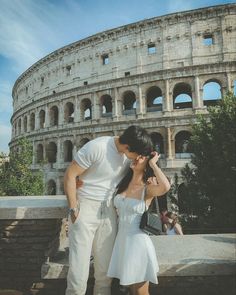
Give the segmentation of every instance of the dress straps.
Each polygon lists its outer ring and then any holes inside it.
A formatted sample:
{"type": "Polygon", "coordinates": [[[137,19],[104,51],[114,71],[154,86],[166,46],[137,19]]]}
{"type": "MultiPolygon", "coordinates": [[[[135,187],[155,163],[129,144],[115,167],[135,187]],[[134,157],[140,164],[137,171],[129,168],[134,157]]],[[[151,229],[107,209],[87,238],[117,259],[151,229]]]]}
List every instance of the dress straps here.
{"type": "Polygon", "coordinates": [[[145,184],[142,192],[141,200],[143,200],[141,201],[145,200],[146,190],[146,186],[145,184]]]}

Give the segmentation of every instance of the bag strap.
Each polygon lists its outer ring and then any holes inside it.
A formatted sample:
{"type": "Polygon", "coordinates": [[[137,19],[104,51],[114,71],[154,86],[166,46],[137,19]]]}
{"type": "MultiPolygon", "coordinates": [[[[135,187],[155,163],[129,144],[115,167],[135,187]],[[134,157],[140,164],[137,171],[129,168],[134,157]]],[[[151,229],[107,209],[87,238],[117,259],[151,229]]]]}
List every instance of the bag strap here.
{"type": "MultiPolygon", "coordinates": [[[[150,205],[147,209],[146,202],[146,194],[147,188],[146,184],[145,184],[142,197],[142,201],[143,199],[145,203],[145,211],[148,211],[150,207],[150,205]]],[[[157,215],[159,213],[158,210],[159,205],[158,204],[157,197],[154,197],[155,200],[156,210],[157,215]]]]}

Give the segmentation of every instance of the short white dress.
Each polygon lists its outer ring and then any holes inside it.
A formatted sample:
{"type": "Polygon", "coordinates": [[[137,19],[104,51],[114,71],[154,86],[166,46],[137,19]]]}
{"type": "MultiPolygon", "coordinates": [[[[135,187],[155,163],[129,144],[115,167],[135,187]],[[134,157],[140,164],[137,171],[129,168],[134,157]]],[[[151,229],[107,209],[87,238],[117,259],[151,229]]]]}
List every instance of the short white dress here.
{"type": "Polygon", "coordinates": [[[118,211],[119,219],[118,231],[114,246],[110,263],[108,270],[107,277],[118,278],[120,281],[120,285],[129,285],[146,281],[149,281],[156,284],[158,283],[157,274],[159,270],[155,249],[153,244],[148,234],[144,233],[139,227],[141,217],[146,208],[144,197],[144,191],[141,199],[137,199],[129,197],[125,197],[120,194],[116,195],[114,199],[114,204],[118,211]]]}

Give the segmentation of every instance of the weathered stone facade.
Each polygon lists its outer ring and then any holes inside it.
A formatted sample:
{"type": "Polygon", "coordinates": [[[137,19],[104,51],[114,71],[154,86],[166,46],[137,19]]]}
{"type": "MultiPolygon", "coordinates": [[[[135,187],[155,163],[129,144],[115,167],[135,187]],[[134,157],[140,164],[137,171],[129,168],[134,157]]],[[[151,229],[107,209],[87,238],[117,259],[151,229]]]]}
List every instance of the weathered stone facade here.
{"type": "Polygon", "coordinates": [[[88,140],[105,135],[118,135],[131,124],[137,124],[155,133],[156,141],[162,155],[161,165],[170,177],[189,161],[191,152],[186,145],[192,130],[190,125],[195,122],[198,113],[207,115],[207,106],[217,101],[204,99],[204,87],[210,82],[217,82],[222,96],[229,90],[233,91],[233,84],[236,79],[236,54],[235,50],[236,38],[236,4],[227,4],[157,17],[99,33],[59,49],[38,61],[18,78],[13,89],[13,99],[14,113],[12,117],[12,140],[9,147],[14,147],[18,138],[25,136],[33,141],[34,151],[33,168],[38,170],[40,161],[45,160],[45,183],[47,183],[47,193],[58,194],[63,193],[63,174],[75,151],[88,140]],[[186,95],[189,100],[184,102],[178,99],[179,95],[186,95]]]}

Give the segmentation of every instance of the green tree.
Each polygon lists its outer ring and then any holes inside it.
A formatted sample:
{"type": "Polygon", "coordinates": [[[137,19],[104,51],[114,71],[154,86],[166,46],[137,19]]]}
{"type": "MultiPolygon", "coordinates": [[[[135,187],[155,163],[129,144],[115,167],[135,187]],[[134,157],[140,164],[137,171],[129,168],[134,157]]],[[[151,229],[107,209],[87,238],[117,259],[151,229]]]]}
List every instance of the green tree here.
{"type": "Polygon", "coordinates": [[[35,172],[31,170],[31,167],[33,155],[33,150],[31,142],[24,137],[17,142],[17,149],[11,149],[9,157],[10,159],[8,163],[0,167],[0,195],[16,196],[38,195],[42,195],[44,192],[43,176],[41,171],[35,172]]]}
{"type": "Polygon", "coordinates": [[[180,197],[185,213],[196,218],[199,227],[206,226],[213,228],[235,228],[236,190],[236,98],[232,93],[228,93],[219,103],[217,106],[209,108],[209,116],[200,116],[198,122],[193,127],[193,131],[190,143],[192,147],[193,154],[190,167],[188,164],[182,171],[182,175],[184,180],[184,186],[180,193],[180,197]]]}

